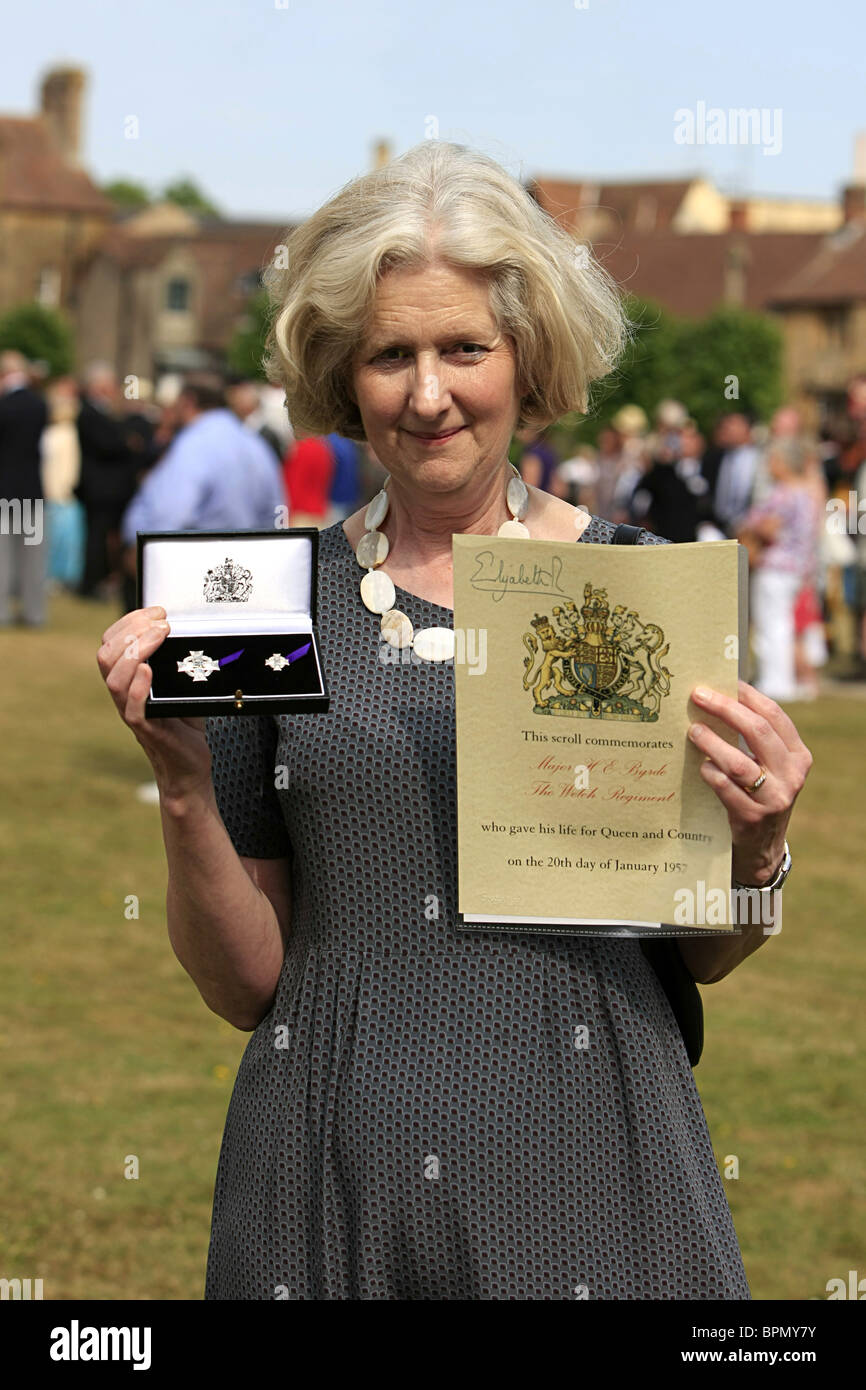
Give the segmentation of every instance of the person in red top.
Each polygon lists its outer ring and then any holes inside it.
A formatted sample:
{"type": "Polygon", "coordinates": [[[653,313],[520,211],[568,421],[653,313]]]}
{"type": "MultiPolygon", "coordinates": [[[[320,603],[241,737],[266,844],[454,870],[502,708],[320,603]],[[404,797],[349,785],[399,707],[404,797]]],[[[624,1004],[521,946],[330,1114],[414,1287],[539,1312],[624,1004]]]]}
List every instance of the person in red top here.
{"type": "Polygon", "coordinates": [[[284,478],[290,509],[290,524],[294,527],[315,527],[319,529],[328,524],[329,501],[335,465],[331,449],[322,437],[311,436],[296,440],[287,453],[283,464],[284,478]]]}

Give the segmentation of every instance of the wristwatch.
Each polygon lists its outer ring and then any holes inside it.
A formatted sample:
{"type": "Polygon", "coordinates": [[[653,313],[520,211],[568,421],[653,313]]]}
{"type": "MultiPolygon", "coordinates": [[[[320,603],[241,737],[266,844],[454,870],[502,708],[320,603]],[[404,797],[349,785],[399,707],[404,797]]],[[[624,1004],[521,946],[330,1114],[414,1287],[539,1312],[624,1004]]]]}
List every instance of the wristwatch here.
{"type": "Polygon", "coordinates": [[[786,839],[784,846],[784,853],[782,861],[774,877],[766,884],[762,886],[742,884],[732,878],[732,885],[736,889],[752,892],[767,893],[781,889],[791,871],[792,859],[788,844],[786,839]]]}

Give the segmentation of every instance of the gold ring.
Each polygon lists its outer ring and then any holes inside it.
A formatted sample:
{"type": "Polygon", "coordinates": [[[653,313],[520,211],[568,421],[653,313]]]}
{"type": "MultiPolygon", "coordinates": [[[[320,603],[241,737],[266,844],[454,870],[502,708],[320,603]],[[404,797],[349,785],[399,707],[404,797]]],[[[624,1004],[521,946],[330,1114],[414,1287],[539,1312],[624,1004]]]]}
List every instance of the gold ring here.
{"type": "Polygon", "coordinates": [[[763,765],[759,765],[760,770],[758,778],[750,785],[742,788],[750,794],[753,794],[762,786],[766,779],[767,775],[767,771],[763,765]]]}

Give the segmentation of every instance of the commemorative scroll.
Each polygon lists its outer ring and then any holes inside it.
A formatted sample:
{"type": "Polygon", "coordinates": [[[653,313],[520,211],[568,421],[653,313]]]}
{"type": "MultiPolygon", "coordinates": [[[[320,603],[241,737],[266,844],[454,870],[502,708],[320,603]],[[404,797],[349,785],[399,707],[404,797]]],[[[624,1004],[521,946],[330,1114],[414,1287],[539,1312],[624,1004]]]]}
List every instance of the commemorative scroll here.
{"type": "Polygon", "coordinates": [[[704,755],[687,739],[688,726],[699,720],[736,746],[733,730],[689,701],[699,684],[736,698],[747,624],[747,573],[743,548],[733,541],[651,546],[614,546],[455,534],[453,540],[458,809],[459,913],[462,927],[572,934],[673,935],[732,930],[730,829],[725,808],[699,772],[704,755]]]}

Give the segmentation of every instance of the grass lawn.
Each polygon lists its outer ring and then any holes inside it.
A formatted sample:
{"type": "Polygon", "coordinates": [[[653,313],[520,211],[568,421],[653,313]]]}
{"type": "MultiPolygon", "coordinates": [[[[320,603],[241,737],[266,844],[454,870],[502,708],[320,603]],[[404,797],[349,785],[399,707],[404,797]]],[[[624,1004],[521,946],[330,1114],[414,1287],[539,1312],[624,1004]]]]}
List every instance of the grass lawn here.
{"type": "MultiPolygon", "coordinates": [[[[113,710],[94,661],[102,632],[117,616],[113,608],[58,596],[51,601],[51,625],[43,631],[11,630],[0,634],[2,776],[3,924],[0,978],[0,1277],[43,1278],[45,1299],[198,1299],[202,1297],[214,1176],[231,1084],[247,1038],[209,1012],[172,954],[164,922],[165,870],[157,807],[136,800],[135,788],[149,779],[149,763],[113,710]],[[139,1177],[126,1178],[136,1158],[139,1177]]],[[[790,838],[794,860],[781,932],[720,985],[704,987],[707,1039],[697,1076],[720,1169],[730,1154],[739,1161],[739,1178],[725,1181],[754,1298],[824,1299],[827,1280],[855,1269],[866,1276],[864,1060],[860,973],[865,955],[866,879],[859,856],[863,842],[864,702],[849,691],[791,709],[816,762],[797,809],[790,838]]]]}

